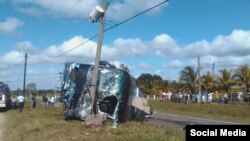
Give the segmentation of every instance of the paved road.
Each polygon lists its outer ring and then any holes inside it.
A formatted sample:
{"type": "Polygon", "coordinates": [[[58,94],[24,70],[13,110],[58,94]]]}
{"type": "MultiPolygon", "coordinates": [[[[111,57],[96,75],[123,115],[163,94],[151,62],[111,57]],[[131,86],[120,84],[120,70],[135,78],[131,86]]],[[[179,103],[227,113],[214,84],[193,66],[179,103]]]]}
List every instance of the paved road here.
{"type": "Polygon", "coordinates": [[[151,123],[155,124],[157,127],[168,126],[169,126],[181,129],[187,125],[195,124],[204,125],[232,125],[241,124],[237,122],[232,122],[224,121],[214,120],[202,118],[193,117],[180,115],[170,114],[156,113],[152,114],[154,115],[148,116],[147,120],[151,123]]]}

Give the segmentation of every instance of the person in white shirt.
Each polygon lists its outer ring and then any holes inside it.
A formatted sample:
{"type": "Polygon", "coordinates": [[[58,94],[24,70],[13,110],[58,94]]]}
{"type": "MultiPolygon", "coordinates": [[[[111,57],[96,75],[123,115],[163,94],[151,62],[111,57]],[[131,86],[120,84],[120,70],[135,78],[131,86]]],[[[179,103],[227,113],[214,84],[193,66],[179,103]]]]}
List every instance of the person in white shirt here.
{"type": "Polygon", "coordinates": [[[19,112],[22,112],[22,110],[24,106],[24,96],[23,95],[19,95],[17,98],[17,99],[19,106],[19,112]]]}
{"type": "Polygon", "coordinates": [[[16,108],[16,104],[17,100],[14,94],[11,99],[11,103],[12,109],[15,109],[16,108]]]}
{"type": "Polygon", "coordinates": [[[54,106],[55,101],[55,97],[53,95],[51,98],[51,106],[54,106]]]}

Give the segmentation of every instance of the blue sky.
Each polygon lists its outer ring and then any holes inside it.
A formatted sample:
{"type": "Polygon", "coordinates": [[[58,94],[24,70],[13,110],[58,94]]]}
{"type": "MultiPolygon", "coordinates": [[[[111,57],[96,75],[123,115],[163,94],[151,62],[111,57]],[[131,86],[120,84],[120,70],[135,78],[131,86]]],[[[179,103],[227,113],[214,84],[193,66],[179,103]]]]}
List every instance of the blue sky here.
{"type": "MultiPolygon", "coordinates": [[[[201,61],[202,73],[212,70],[212,64],[215,63],[215,73],[224,68],[233,69],[243,64],[249,64],[250,60],[250,0],[170,0],[169,2],[131,20],[104,33],[102,52],[101,56],[102,60],[106,60],[118,66],[122,63],[128,65],[132,75],[136,77],[143,73],[149,73],[161,75],[165,80],[178,80],[180,71],[186,66],[190,65],[197,68],[197,57],[201,56],[201,61]]],[[[60,57],[55,57],[75,47],[98,33],[99,27],[99,23],[92,23],[88,17],[93,7],[102,2],[99,0],[67,0],[63,1],[55,0],[0,0],[0,81],[8,82],[12,89],[22,88],[23,83],[24,55],[28,51],[27,79],[26,83],[36,82],[38,89],[56,88],[60,86],[59,77],[58,73],[63,71],[64,63],[66,62],[93,63],[97,44],[97,38],[90,41],[60,57]]],[[[105,28],[108,28],[147,9],[160,3],[165,0],[109,0],[105,28]]]]}

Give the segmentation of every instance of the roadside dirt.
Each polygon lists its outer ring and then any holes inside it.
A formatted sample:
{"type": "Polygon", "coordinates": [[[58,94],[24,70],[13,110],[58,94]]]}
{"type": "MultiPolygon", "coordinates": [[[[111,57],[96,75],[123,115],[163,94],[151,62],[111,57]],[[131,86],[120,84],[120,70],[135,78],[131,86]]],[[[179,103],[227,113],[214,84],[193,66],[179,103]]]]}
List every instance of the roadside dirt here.
{"type": "Polygon", "coordinates": [[[183,130],[185,126],[185,124],[171,121],[163,119],[149,118],[148,118],[144,121],[151,124],[158,128],[166,127],[170,127],[175,128],[181,130],[183,130]]]}
{"type": "Polygon", "coordinates": [[[164,126],[173,127],[181,130],[185,129],[185,126],[188,125],[193,125],[197,124],[204,125],[236,125],[241,123],[236,122],[222,121],[209,119],[203,118],[193,117],[180,115],[170,114],[156,113],[146,118],[146,121],[156,126],[157,127],[166,127],[164,126]]]}
{"type": "Polygon", "coordinates": [[[5,120],[5,113],[1,112],[0,113],[0,141],[4,140],[3,139],[3,132],[5,128],[3,127],[5,126],[2,126],[5,120]]]}

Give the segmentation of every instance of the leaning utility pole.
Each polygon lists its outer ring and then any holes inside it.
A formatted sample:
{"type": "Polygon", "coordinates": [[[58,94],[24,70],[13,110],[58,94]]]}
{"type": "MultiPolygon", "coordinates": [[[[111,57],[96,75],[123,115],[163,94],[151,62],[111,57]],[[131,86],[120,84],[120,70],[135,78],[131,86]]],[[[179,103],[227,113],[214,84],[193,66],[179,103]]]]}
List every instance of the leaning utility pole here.
{"type": "Polygon", "coordinates": [[[103,8],[104,12],[102,18],[101,16],[101,21],[99,31],[98,43],[96,52],[95,63],[93,74],[93,77],[91,87],[90,94],[91,92],[92,102],[92,109],[91,113],[95,115],[97,114],[96,97],[97,83],[99,67],[100,56],[101,54],[101,50],[103,39],[103,34],[105,22],[106,10],[107,4],[106,0],[103,0],[103,8]]]}
{"type": "Polygon", "coordinates": [[[25,98],[25,87],[26,83],[25,85],[26,81],[26,73],[27,59],[27,51],[25,54],[25,59],[24,70],[24,74],[23,87],[23,95],[25,98]]]}

